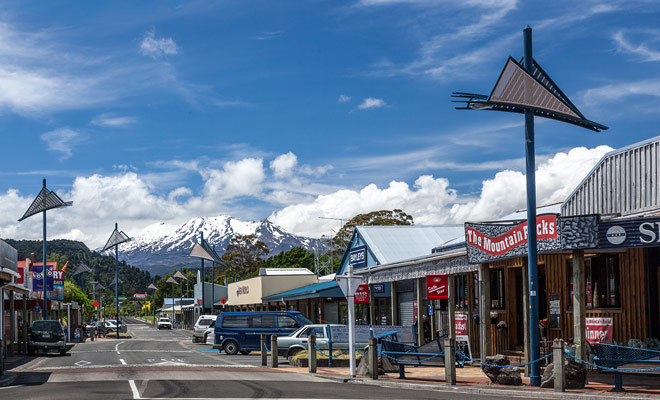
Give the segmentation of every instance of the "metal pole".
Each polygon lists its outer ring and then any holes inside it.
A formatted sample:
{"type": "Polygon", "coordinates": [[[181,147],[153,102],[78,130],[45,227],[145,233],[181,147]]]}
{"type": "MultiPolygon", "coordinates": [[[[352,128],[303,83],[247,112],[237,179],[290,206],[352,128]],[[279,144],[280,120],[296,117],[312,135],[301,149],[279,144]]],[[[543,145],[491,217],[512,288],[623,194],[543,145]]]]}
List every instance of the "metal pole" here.
{"type": "Polygon", "coordinates": [[[171,283],[172,299],[172,328],[174,328],[175,315],[174,302],[175,304],[174,297],[174,288],[173,283],[171,283]]]}
{"type": "Polygon", "coordinates": [[[183,316],[182,299],[182,285],[181,281],[179,281],[180,291],[180,308],[182,317],[181,326],[183,329],[183,320],[184,320],[183,316]]]}
{"type": "Polygon", "coordinates": [[[152,312],[153,314],[152,325],[155,325],[155,318],[156,314],[155,305],[155,294],[156,290],[154,290],[152,294],[152,312]]]}
{"type": "MultiPolygon", "coordinates": [[[[119,338],[119,322],[118,293],[118,287],[119,283],[118,272],[118,245],[116,245],[115,248],[115,296],[116,318],[116,325],[117,323],[116,329],[116,337],[119,338]]],[[[115,225],[115,229],[117,229],[117,222],[115,225]]]]}
{"type": "MultiPolygon", "coordinates": [[[[47,275],[46,256],[47,252],[46,237],[46,211],[43,211],[43,250],[42,254],[43,276],[43,319],[47,321],[47,299],[48,295],[47,288],[47,275]]],[[[46,181],[44,178],[44,188],[46,185],[46,181]]]]}
{"type": "MultiPolygon", "coordinates": [[[[205,273],[204,260],[202,257],[201,261],[202,277],[202,315],[205,314],[205,273]]],[[[201,232],[201,238],[202,244],[204,239],[203,232],[201,232]]]]}
{"type": "MultiPolygon", "coordinates": [[[[535,172],[534,118],[533,111],[526,109],[525,114],[526,183],[527,195],[528,258],[529,299],[530,303],[529,313],[530,335],[530,356],[531,360],[538,360],[540,352],[539,341],[538,289],[537,284],[538,275],[537,258],[536,215],[535,172]]],[[[532,43],[532,27],[526,26],[523,31],[524,45],[524,67],[527,72],[533,73],[532,43]]],[[[540,386],[541,382],[539,362],[534,362],[531,366],[530,386],[540,386]]]]}
{"type": "MultiPolygon", "coordinates": [[[[212,263],[212,279],[211,277],[212,285],[212,297],[211,314],[213,315],[215,314],[214,309],[215,298],[214,294],[215,282],[215,263],[212,263]]],[[[214,244],[213,249],[215,252],[215,246],[214,244]]]]}
{"type": "Polygon", "coordinates": [[[356,374],[355,345],[355,328],[354,305],[353,276],[353,266],[349,261],[348,266],[348,307],[349,347],[349,356],[350,376],[355,378],[356,374]]]}

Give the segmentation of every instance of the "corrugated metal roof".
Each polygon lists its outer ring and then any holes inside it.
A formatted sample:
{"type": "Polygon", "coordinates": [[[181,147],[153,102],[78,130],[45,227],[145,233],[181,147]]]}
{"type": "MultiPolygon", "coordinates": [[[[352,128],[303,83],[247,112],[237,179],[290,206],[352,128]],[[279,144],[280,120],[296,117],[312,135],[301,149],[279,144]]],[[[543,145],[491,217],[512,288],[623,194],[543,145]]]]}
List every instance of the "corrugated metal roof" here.
{"type": "Polygon", "coordinates": [[[274,301],[293,296],[303,294],[310,293],[308,294],[317,293],[325,290],[340,289],[336,280],[332,280],[330,281],[320,282],[305,286],[269,296],[263,298],[262,301],[274,301]]]}
{"type": "Polygon", "coordinates": [[[362,238],[381,265],[431,254],[432,249],[464,236],[464,225],[443,225],[441,226],[360,226],[356,228],[362,238]]]}

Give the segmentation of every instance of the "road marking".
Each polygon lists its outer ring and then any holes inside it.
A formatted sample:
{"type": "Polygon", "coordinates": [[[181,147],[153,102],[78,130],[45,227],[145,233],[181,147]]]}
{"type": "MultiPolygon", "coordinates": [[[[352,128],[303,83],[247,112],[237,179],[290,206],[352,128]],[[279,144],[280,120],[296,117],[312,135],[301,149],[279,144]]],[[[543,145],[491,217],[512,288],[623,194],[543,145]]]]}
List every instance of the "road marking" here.
{"type": "Polygon", "coordinates": [[[91,362],[84,360],[82,360],[75,363],[73,364],[80,367],[81,367],[92,364],[91,362]]]}
{"type": "Polygon", "coordinates": [[[192,368],[196,367],[201,368],[248,368],[246,369],[255,368],[260,368],[255,365],[239,364],[184,364],[172,363],[168,365],[165,365],[161,363],[142,363],[140,364],[117,364],[95,365],[91,365],[83,367],[72,366],[62,366],[46,367],[23,369],[20,370],[21,372],[36,371],[64,370],[73,369],[90,369],[113,368],[124,368],[128,367],[132,368],[139,367],[159,367],[178,366],[184,368],[192,368]]]}
{"type": "MultiPolygon", "coordinates": [[[[152,350],[140,349],[130,350],[122,349],[121,352],[124,353],[138,352],[161,353],[189,353],[194,352],[191,350],[158,350],[156,349],[152,350]]],[[[115,350],[85,350],[83,351],[76,351],[70,353],[98,353],[111,352],[115,352],[115,350]]]]}
{"type": "Polygon", "coordinates": [[[139,392],[133,380],[130,380],[128,381],[133,395],[133,399],[141,399],[139,392]]]}
{"type": "Polygon", "coordinates": [[[124,359],[119,359],[119,361],[120,361],[122,365],[127,365],[127,364],[124,359]]]}
{"type": "Polygon", "coordinates": [[[8,386],[4,387],[0,387],[0,390],[5,389],[9,389],[21,387],[26,386],[21,384],[21,385],[8,386]]]}
{"type": "Polygon", "coordinates": [[[118,347],[121,344],[125,342],[126,341],[121,341],[123,342],[118,342],[115,346],[115,350],[117,354],[120,354],[118,347]]]}

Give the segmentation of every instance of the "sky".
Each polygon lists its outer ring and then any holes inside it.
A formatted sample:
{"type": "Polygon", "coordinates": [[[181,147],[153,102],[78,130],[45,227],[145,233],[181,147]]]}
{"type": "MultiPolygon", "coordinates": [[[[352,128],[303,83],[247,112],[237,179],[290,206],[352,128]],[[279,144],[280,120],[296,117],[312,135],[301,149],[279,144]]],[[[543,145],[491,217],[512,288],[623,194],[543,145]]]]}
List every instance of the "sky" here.
{"type": "Polygon", "coordinates": [[[660,3],[653,1],[380,0],[238,1],[167,1],[127,2],[0,2],[0,123],[3,128],[0,164],[0,238],[41,239],[41,217],[18,221],[47,179],[47,187],[75,205],[48,213],[48,237],[81,240],[94,249],[103,245],[116,223],[129,235],[136,235],[152,223],[180,224],[194,217],[229,215],[245,220],[269,219],[292,233],[315,237],[334,235],[342,222],[326,218],[348,219],[361,212],[399,208],[414,216],[416,224],[442,224],[495,219],[525,207],[524,143],[523,117],[517,114],[454,110],[452,91],[489,94],[508,57],[522,58],[522,28],[532,26],[534,58],[587,118],[610,127],[602,133],[536,117],[537,195],[539,205],[563,201],[606,152],[659,135],[660,109],[660,3]]]}

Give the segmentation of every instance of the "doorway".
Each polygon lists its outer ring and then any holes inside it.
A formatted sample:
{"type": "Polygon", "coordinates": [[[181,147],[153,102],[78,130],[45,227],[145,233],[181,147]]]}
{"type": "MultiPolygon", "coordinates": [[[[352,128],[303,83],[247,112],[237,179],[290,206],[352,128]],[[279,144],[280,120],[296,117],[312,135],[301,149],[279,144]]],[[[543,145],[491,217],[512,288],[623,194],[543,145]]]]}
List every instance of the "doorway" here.
{"type": "Polygon", "coordinates": [[[647,251],[646,280],[647,284],[647,294],[646,298],[648,303],[648,313],[647,317],[648,323],[648,337],[653,338],[660,338],[660,248],[649,248],[647,251]]]}

